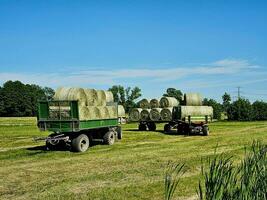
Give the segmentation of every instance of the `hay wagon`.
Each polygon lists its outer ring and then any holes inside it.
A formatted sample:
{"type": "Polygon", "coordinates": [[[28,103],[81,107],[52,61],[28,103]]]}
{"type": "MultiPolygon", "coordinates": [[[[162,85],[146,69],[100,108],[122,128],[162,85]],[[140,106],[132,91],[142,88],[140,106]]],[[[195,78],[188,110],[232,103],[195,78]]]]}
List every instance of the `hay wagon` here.
{"type": "Polygon", "coordinates": [[[106,119],[84,120],[79,119],[79,107],[78,101],[64,101],[59,100],[55,101],[40,101],[38,107],[38,114],[37,116],[38,126],[41,131],[49,131],[54,132],[44,139],[48,148],[51,149],[55,148],[61,145],[66,145],[71,146],[72,150],[79,152],[83,152],[87,150],[92,142],[102,142],[105,144],[112,145],[116,140],[122,138],[122,131],[119,125],[118,121],[118,117],[114,118],[106,119]]]}
{"type": "MultiPolygon", "coordinates": [[[[139,127],[138,127],[140,131],[144,131],[148,130],[151,131],[155,131],[156,129],[156,124],[159,123],[166,123],[164,126],[164,132],[167,133],[171,131],[171,129],[176,129],[178,134],[190,135],[191,134],[201,134],[205,136],[209,135],[209,130],[208,123],[212,121],[212,115],[203,114],[199,114],[197,115],[193,113],[192,115],[189,114],[185,115],[181,115],[181,108],[184,106],[175,106],[177,107],[173,107],[172,115],[172,119],[168,121],[161,120],[157,121],[147,120],[140,120],[139,123],[139,127]]],[[[204,106],[201,107],[205,108],[204,106]]]]}

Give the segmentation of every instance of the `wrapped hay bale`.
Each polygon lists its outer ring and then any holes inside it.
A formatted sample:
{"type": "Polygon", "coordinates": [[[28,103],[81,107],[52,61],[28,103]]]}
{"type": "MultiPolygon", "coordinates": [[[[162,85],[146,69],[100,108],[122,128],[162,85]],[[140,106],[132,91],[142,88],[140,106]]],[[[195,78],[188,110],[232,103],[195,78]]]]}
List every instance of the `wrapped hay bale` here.
{"type": "Polygon", "coordinates": [[[196,93],[188,93],[184,94],[184,101],[186,106],[202,106],[202,103],[203,99],[201,95],[202,94],[196,93]]]}
{"type": "Polygon", "coordinates": [[[150,113],[151,109],[143,109],[140,114],[140,117],[141,121],[146,121],[150,120],[150,113]]]}
{"type": "Polygon", "coordinates": [[[118,112],[117,108],[118,110],[117,106],[106,106],[107,110],[108,108],[109,118],[115,119],[113,118],[118,118],[118,112]]]}
{"type": "Polygon", "coordinates": [[[159,108],[152,108],[150,112],[150,119],[153,121],[160,121],[161,117],[161,110],[163,109],[159,108]]]}
{"type": "Polygon", "coordinates": [[[160,115],[161,113],[161,120],[164,121],[171,121],[172,119],[173,107],[170,107],[166,108],[162,108],[160,115]]]}
{"type": "Polygon", "coordinates": [[[126,115],[125,114],[125,110],[123,106],[122,105],[118,105],[118,117],[125,117],[126,115]]]}
{"type": "Polygon", "coordinates": [[[157,99],[154,99],[150,100],[150,107],[153,108],[159,108],[160,107],[159,100],[157,99]]]}
{"type": "Polygon", "coordinates": [[[97,95],[97,91],[94,89],[84,89],[85,95],[86,93],[87,102],[87,106],[97,106],[97,97],[98,99],[97,95]]]}
{"type": "Polygon", "coordinates": [[[143,109],[147,109],[150,108],[150,101],[147,99],[142,99],[142,100],[138,102],[139,107],[143,109]]]}
{"type": "Polygon", "coordinates": [[[177,99],[173,97],[162,97],[160,100],[160,106],[163,108],[174,107],[179,105],[179,103],[177,99]]]}
{"type": "Polygon", "coordinates": [[[130,111],[129,116],[130,121],[139,121],[140,119],[140,114],[142,110],[141,108],[134,108],[130,111]]]}
{"type": "Polygon", "coordinates": [[[210,106],[181,106],[179,110],[178,108],[178,116],[181,120],[182,119],[189,116],[211,116],[212,118],[213,114],[213,108],[210,106]]]}

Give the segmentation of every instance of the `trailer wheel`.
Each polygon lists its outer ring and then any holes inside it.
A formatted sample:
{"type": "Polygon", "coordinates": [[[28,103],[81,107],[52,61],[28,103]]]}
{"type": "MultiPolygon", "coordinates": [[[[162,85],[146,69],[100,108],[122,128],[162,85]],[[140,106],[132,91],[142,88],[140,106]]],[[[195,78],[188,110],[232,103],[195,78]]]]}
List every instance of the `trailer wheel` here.
{"type": "Polygon", "coordinates": [[[122,131],[121,127],[117,127],[117,137],[120,141],[122,138],[122,131]]]}
{"type": "Polygon", "coordinates": [[[108,145],[113,145],[115,141],[115,135],[113,131],[108,131],[103,137],[104,143],[108,145]]]}
{"type": "Polygon", "coordinates": [[[141,123],[140,125],[139,123],[139,131],[146,131],[147,128],[145,124],[141,123]]]}
{"type": "Polygon", "coordinates": [[[204,136],[208,136],[209,134],[209,130],[208,126],[203,126],[202,128],[203,134],[204,136]]]}
{"type": "Polygon", "coordinates": [[[154,122],[150,122],[149,124],[148,122],[148,127],[149,131],[155,131],[156,129],[156,124],[154,122]]]}
{"type": "Polygon", "coordinates": [[[71,140],[73,150],[77,152],[84,152],[88,149],[89,145],[89,140],[88,136],[84,134],[80,134],[80,135],[73,139],[72,138],[72,142],[71,140]]]}
{"type": "Polygon", "coordinates": [[[165,124],[164,127],[164,131],[165,133],[170,132],[171,128],[170,124],[165,124]]]}

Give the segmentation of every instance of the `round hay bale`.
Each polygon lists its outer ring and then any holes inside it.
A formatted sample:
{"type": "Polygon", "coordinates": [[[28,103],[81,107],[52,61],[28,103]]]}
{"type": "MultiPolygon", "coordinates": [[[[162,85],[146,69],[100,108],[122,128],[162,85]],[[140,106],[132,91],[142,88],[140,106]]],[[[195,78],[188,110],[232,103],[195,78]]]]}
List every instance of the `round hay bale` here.
{"type": "Polygon", "coordinates": [[[161,120],[164,121],[171,121],[172,119],[173,107],[170,107],[166,108],[162,108],[160,115],[161,113],[161,120]]]}
{"type": "Polygon", "coordinates": [[[129,120],[134,122],[135,121],[139,121],[140,119],[140,114],[142,110],[141,108],[135,108],[131,109],[131,110],[129,114],[129,120]]]}
{"type": "Polygon", "coordinates": [[[163,108],[174,107],[179,105],[179,103],[177,99],[173,97],[162,97],[160,100],[160,106],[163,108]]]}
{"type": "Polygon", "coordinates": [[[80,106],[86,106],[87,102],[86,94],[85,93],[83,88],[70,88],[69,92],[68,93],[68,99],[66,100],[78,100],[79,107],[80,106]]]}
{"type": "Polygon", "coordinates": [[[79,106],[79,119],[82,120],[90,120],[91,117],[90,112],[88,108],[89,107],[83,106],[79,106]]]}
{"type": "Polygon", "coordinates": [[[53,98],[55,100],[68,100],[68,96],[69,90],[72,88],[68,87],[61,87],[57,88],[57,89],[53,98]]]}
{"type": "Polygon", "coordinates": [[[105,106],[106,104],[106,95],[104,90],[97,90],[97,106],[105,106]]]}
{"type": "Polygon", "coordinates": [[[87,106],[88,109],[90,114],[88,120],[101,119],[101,116],[99,108],[95,106],[87,106]]]}
{"type": "Polygon", "coordinates": [[[99,110],[100,118],[103,119],[109,119],[110,117],[109,111],[107,107],[105,106],[98,106],[97,109],[99,110]]]}
{"type": "Polygon", "coordinates": [[[94,89],[84,89],[85,95],[86,93],[87,102],[87,106],[97,106],[97,91],[94,89]]]}
{"type": "Polygon", "coordinates": [[[150,120],[150,113],[151,109],[143,109],[140,114],[140,117],[141,121],[146,121],[150,120]]]}
{"type": "Polygon", "coordinates": [[[160,121],[161,117],[161,110],[163,109],[159,108],[152,108],[150,112],[150,119],[153,121],[160,121]]]}
{"type": "Polygon", "coordinates": [[[113,118],[118,118],[118,113],[117,106],[106,106],[108,110],[109,116],[109,118],[115,119],[113,118]]]}
{"type": "Polygon", "coordinates": [[[184,101],[186,106],[202,106],[202,103],[203,99],[201,95],[202,94],[196,93],[188,93],[184,94],[184,101]]]}
{"type": "Polygon", "coordinates": [[[108,102],[114,102],[113,93],[110,91],[104,91],[105,93],[105,101],[108,102]]]}
{"type": "Polygon", "coordinates": [[[122,105],[118,105],[118,117],[125,117],[126,115],[125,114],[125,110],[123,106],[122,105]]]}
{"type": "Polygon", "coordinates": [[[150,102],[150,107],[153,108],[159,108],[160,106],[159,100],[157,99],[151,99],[150,102]]]}
{"type": "Polygon", "coordinates": [[[147,99],[142,99],[142,100],[138,102],[139,107],[143,109],[147,109],[150,108],[150,101],[147,99]]]}
{"type": "Polygon", "coordinates": [[[179,114],[181,119],[189,116],[213,116],[213,108],[209,106],[181,106],[180,111],[180,113],[179,114]]]}

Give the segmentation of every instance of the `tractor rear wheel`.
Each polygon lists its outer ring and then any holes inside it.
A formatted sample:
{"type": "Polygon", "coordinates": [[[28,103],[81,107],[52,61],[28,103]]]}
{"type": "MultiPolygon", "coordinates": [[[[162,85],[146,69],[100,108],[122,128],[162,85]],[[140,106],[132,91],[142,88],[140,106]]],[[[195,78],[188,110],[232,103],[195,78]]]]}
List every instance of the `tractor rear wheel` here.
{"type": "Polygon", "coordinates": [[[112,131],[108,131],[103,137],[104,143],[108,145],[113,145],[115,141],[115,133],[112,131]]]}
{"type": "Polygon", "coordinates": [[[73,139],[72,140],[71,142],[73,150],[77,152],[85,152],[89,147],[89,140],[88,136],[84,134],[80,134],[80,135],[73,139]]]}

